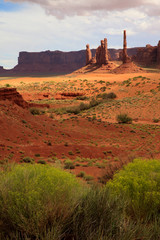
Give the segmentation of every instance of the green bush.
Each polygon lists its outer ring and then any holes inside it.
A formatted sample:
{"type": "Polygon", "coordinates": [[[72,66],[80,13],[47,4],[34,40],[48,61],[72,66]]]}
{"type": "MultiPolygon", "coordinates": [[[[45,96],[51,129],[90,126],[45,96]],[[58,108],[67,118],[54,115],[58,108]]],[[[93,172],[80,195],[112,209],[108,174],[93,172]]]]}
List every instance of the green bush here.
{"type": "Polygon", "coordinates": [[[40,115],[41,113],[40,109],[33,107],[31,108],[30,109],[30,113],[33,115],[40,115]]]}
{"type": "Polygon", "coordinates": [[[115,93],[111,92],[109,93],[105,93],[99,94],[98,93],[97,98],[108,99],[115,99],[117,97],[115,93]]]}
{"type": "Polygon", "coordinates": [[[72,226],[75,237],[75,239],[80,240],[103,240],[120,239],[119,236],[120,235],[119,228],[119,222],[121,222],[121,215],[119,210],[117,209],[115,200],[111,200],[109,194],[110,196],[108,189],[106,189],[98,187],[99,188],[91,188],[87,195],[83,198],[81,203],[76,210],[73,217],[73,226],[72,226]],[[117,238],[114,238],[115,235],[117,235],[117,238]]]}
{"type": "MultiPolygon", "coordinates": [[[[54,239],[54,240],[61,239],[60,236],[63,236],[62,231],[67,231],[63,229],[66,222],[68,223],[70,218],[86,188],[79,183],[74,176],[59,169],[45,165],[25,165],[21,164],[12,167],[11,169],[0,174],[0,233],[5,235],[4,239],[8,239],[7,237],[12,232],[20,232],[24,236],[29,237],[21,239],[54,239]],[[53,233],[51,238],[46,238],[40,237],[44,233],[50,230],[48,229],[52,229],[53,233]],[[58,237],[53,237],[57,230],[58,237]]],[[[18,239],[22,238],[15,238],[18,239]]]]}
{"type": "Polygon", "coordinates": [[[85,103],[87,104],[83,103],[79,104],[81,105],[66,108],[66,112],[68,113],[72,113],[77,114],[81,112],[82,111],[87,110],[91,108],[96,106],[102,102],[95,100],[94,98],[88,103],[90,104],[85,103]]]}
{"type": "Polygon", "coordinates": [[[37,162],[37,163],[42,164],[47,164],[47,162],[45,160],[41,159],[40,158],[37,162]]]}
{"type": "Polygon", "coordinates": [[[132,123],[132,118],[128,116],[128,115],[124,113],[125,114],[121,114],[117,115],[117,117],[116,118],[118,123],[132,123]]]}
{"type": "Polygon", "coordinates": [[[137,219],[149,219],[154,216],[159,216],[160,210],[160,161],[156,160],[146,160],[136,159],[133,163],[129,163],[126,167],[114,176],[113,181],[110,181],[107,185],[113,190],[113,195],[119,196],[120,199],[124,199],[126,203],[124,208],[126,212],[129,216],[134,217],[137,219]]]}
{"type": "Polygon", "coordinates": [[[34,163],[34,159],[30,157],[26,156],[28,157],[24,157],[22,160],[22,162],[27,163],[34,163]]]}
{"type": "Polygon", "coordinates": [[[74,169],[75,167],[72,161],[68,159],[64,162],[64,168],[67,169],[74,169]]]}

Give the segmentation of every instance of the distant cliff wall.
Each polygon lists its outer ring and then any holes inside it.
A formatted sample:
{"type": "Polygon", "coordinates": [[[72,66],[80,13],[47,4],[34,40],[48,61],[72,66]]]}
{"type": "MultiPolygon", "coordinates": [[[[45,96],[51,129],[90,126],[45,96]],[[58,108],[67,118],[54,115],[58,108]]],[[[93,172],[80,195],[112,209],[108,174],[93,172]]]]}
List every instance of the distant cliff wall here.
{"type": "MultiPolygon", "coordinates": [[[[10,70],[6,70],[1,67],[0,68],[0,75],[21,75],[25,75],[35,73],[35,74],[42,73],[53,73],[57,74],[70,73],[86,65],[86,52],[85,50],[81,50],[79,51],[65,52],[59,51],[55,51],[33,52],[20,52],[19,55],[18,59],[18,63],[14,68],[10,70]]],[[[115,50],[117,49],[108,49],[109,55],[110,60],[118,60],[121,49],[115,50]]],[[[128,55],[131,56],[136,54],[138,48],[132,48],[128,49],[128,55]]],[[[95,55],[96,51],[96,49],[91,49],[92,55],[95,55]]]]}

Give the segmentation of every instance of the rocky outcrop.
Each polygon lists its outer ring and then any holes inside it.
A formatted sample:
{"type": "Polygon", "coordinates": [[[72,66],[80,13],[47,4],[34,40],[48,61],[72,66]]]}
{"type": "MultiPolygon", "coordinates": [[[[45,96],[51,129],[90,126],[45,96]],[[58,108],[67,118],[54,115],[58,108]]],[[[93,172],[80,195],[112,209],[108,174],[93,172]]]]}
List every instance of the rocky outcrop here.
{"type": "Polygon", "coordinates": [[[86,56],[86,66],[81,68],[74,72],[80,73],[84,73],[96,71],[106,72],[106,71],[108,72],[116,67],[116,64],[112,62],[108,61],[111,59],[107,46],[107,38],[104,38],[104,40],[101,40],[101,44],[96,50],[95,56],[90,59],[91,56],[89,46],[87,43],[86,56]]]}
{"type": "Polygon", "coordinates": [[[127,43],[126,34],[126,30],[124,30],[123,44],[123,63],[127,63],[132,61],[131,60],[128,55],[127,52],[127,43]]]}
{"type": "Polygon", "coordinates": [[[157,65],[160,66],[160,41],[158,42],[157,51],[157,65]]]}
{"type": "Polygon", "coordinates": [[[132,56],[132,60],[142,66],[147,67],[156,67],[160,68],[160,40],[157,46],[152,46],[149,44],[146,45],[146,47],[140,48],[138,50],[136,55],[132,56]]]}
{"type": "Polygon", "coordinates": [[[56,73],[54,74],[61,73],[69,73],[85,65],[85,60],[84,58],[85,52],[83,49],[82,51],[72,52],[51,51],[28,53],[30,52],[20,52],[18,60],[18,65],[14,67],[13,71],[15,72],[40,73],[56,73]]]}
{"type": "Polygon", "coordinates": [[[143,72],[143,69],[139,67],[130,60],[132,59],[128,56],[127,51],[127,45],[126,34],[126,30],[124,30],[123,45],[123,51],[121,55],[123,63],[119,66],[112,70],[112,74],[113,73],[121,74],[126,73],[143,72]]]}
{"type": "MultiPolygon", "coordinates": [[[[18,59],[18,63],[13,69],[9,70],[7,70],[2,67],[0,67],[0,76],[24,75],[41,74],[41,73],[46,74],[60,74],[69,73],[74,71],[86,65],[86,50],[81,50],[79,51],[66,52],[56,51],[32,52],[20,52],[19,55],[18,59]]],[[[121,51],[123,50],[119,49],[108,49],[108,56],[109,60],[118,60],[120,50],[121,51]]],[[[137,48],[130,48],[132,49],[128,49],[128,54],[129,56],[136,55],[137,51],[137,48]]],[[[95,52],[96,54],[96,49],[91,49],[92,56],[94,56],[91,60],[92,64],[96,63],[96,59],[95,52]]],[[[104,57],[104,63],[106,63],[106,59],[104,57]]]]}
{"type": "Polygon", "coordinates": [[[19,106],[23,108],[36,107],[45,107],[49,108],[49,105],[47,104],[41,104],[29,103],[24,100],[22,96],[22,95],[17,92],[16,88],[0,88],[0,101],[3,100],[7,100],[11,101],[19,106]]]}
{"type": "Polygon", "coordinates": [[[108,64],[109,60],[109,55],[107,47],[107,40],[106,38],[103,40],[101,40],[101,44],[96,50],[96,56],[95,54],[96,60],[96,64],[99,65],[106,64],[104,65],[108,64]]]}
{"type": "Polygon", "coordinates": [[[23,108],[28,108],[29,106],[29,104],[25,101],[24,100],[22,96],[17,92],[16,88],[0,88],[0,100],[9,100],[15,103],[23,108]]]}
{"type": "Polygon", "coordinates": [[[91,61],[92,57],[92,53],[90,49],[89,44],[87,44],[86,47],[86,65],[88,65],[91,61]]]}

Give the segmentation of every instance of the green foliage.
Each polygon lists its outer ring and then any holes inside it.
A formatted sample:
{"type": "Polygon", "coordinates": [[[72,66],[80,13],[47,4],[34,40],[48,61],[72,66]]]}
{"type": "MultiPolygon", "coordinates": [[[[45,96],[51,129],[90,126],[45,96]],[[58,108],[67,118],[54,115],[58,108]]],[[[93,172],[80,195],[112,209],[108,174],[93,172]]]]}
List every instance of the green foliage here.
{"type": "Polygon", "coordinates": [[[84,171],[80,171],[77,175],[77,177],[83,178],[84,176],[85,178],[85,172],[84,171]]]}
{"type": "Polygon", "coordinates": [[[154,118],[153,121],[154,123],[158,123],[160,120],[160,119],[156,118],[154,118]]]}
{"type": "Polygon", "coordinates": [[[115,93],[111,92],[110,93],[106,93],[100,94],[97,95],[97,98],[108,99],[115,99],[117,97],[115,93]]]}
{"type": "Polygon", "coordinates": [[[42,164],[47,164],[47,162],[45,160],[41,159],[40,158],[37,162],[37,163],[42,164]]]}
{"type": "MultiPolygon", "coordinates": [[[[79,200],[84,193],[85,188],[81,186],[74,176],[59,169],[57,169],[47,165],[25,165],[21,164],[13,167],[9,170],[0,174],[0,233],[6,234],[4,235],[9,237],[10,231],[14,232],[18,231],[25,235],[30,239],[45,239],[40,238],[41,234],[53,229],[53,233],[59,230],[59,234],[57,237],[53,238],[54,234],[52,236],[52,238],[45,238],[46,239],[60,239],[60,234],[61,228],[69,219],[76,207],[79,200]]],[[[7,237],[2,239],[8,239],[7,237]]]]}
{"type": "Polygon", "coordinates": [[[81,103],[80,105],[66,108],[66,112],[68,113],[72,113],[77,114],[81,112],[82,111],[87,110],[96,106],[102,102],[95,100],[94,98],[88,103],[90,104],[81,103]]]}
{"type": "Polygon", "coordinates": [[[40,109],[33,107],[29,109],[31,110],[30,111],[32,115],[40,115],[41,113],[40,109]]]}
{"type": "MultiPolygon", "coordinates": [[[[118,224],[121,220],[121,216],[119,211],[116,206],[115,201],[116,200],[110,200],[108,189],[96,188],[91,188],[87,195],[83,198],[81,203],[78,207],[74,214],[73,221],[73,225],[72,227],[75,234],[75,238],[79,240],[83,239],[84,240],[89,240],[112,239],[111,236],[113,236],[117,234],[118,230],[118,224]]],[[[119,238],[119,232],[118,234],[117,238],[118,236],[119,238]]],[[[119,239],[118,237],[117,240],[119,239]]]]}
{"type": "Polygon", "coordinates": [[[132,123],[132,118],[127,115],[128,114],[122,113],[118,115],[117,116],[116,118],[118,123],[132,123]]]}
{"type": "Polygon", "coordinates": [[[26,156],[28,157],[24,157],[22,160],[22,162],[27,163],[34,163],[34,159],[30,157],[26,156]]]}
{"type": "Polygon", "coordinates": [[[64,168],[67,169],[74,169],[75,167],[72,161],[68,159],[64,162],[64,168]]]}
{"type": "Polygon", "coordinates": [[[114,196],[118,195],[120,199],[124,198],[126,202],[126,206],[125,209],[128,215],[133,216],[138,219],[144,219],[148,218],[149,219],[154,216],[159,215],[160,211],[160,161],[156,160],[146,160],[136,159],[133,163],[129,163],[126,167],[114,176],[113,180],[107,184],[111,187],[114,196]]]}

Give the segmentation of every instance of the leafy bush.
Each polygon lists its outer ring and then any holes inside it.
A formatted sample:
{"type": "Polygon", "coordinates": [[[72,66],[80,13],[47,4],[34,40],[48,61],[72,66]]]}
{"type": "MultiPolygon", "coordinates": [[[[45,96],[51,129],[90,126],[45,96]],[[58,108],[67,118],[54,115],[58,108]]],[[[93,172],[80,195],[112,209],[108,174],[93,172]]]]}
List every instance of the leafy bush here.
{"type": "Polygon", "coordinates": [[[37,163],[42,164],[47,164],[47,162],[45,160],[41,159],[40,158],[37,162],[37,163]]]}
{"type": "Polygon", "coordinates": [[[41,113],[40,109],[33,107],[34,108],[30,108],[30,111],[32,115],[40,115],[41,113]]]}
{"type": "Polygon", "coordinates": [[[99,94],[98,93],[97,98],[108,99],[113,99],[117,97],[115,93],[111,92],[109,93],[105,93],[99,94]]]}
{"type": "Polygon", "coordinates": [[[136,159],[133,163],[129,163],[126,167],[114,176],[113,181],[109,182],[108,185],[113,191],[113,195],[119,196],[120,199],[124,199],[126,201],[125,208],[126,213],[133,217],[137,219],[149,219],[154,216],[159,215],[160,211],[160,161],[156,160],[146,160],[136,159]]]}
{"type": "Polygon", "coordinates": [[[94,98],[88,103],[90,104],[86,104],[82,103],[80,105],[67,108],[66,107],[66,112],[68,113],[72,113],[77,114],[81,112],[82,111],[87,110],[91,108],[96,106],[102,102],[95,100],[94,98]]]}
{"type": "Polygon", "coordinates": [[[64,162],[64,168],[67,169],[74,169],[75,167],[72,161],[68,159],[64,162]]]}
{"type": "Polygon", "coordinates": [[[98,187],[100,188],[91,188],[87,195],[83,198],[81,203],[76,210],[73,217],[73,226],[72,226],[75,237],[75,239],[82,240],[80,239],[87,240],[95,240],[120,239],[119,236],[119,223],[121,220],[121,216],[119,211],[116,206],[115,201],[110,199],[109,192],[107,188],[102,188],[98,187]],[[117,234],[117,238],[112,237],[117,234]]]}
{"type": "Polygon", "coordinates": [[[160,120],[160,119],[154,118],[153,121],[154,123],[158,123],[160,120]]]}
{"type": "Polygon", "coordinates": [[[30,157],[26,156],[28,157],[24,157],[22,160],[22,162],[27,163],[34,163],[34,159],[30,157]]]}
{"type": "MultiPolygon", "coordinates": [[[[70,218],[86,188],[81,186],[74,176],[61,170],[45,165],[24,165],[22,164],[14,166],[9,170],[0,174],[0,233],[2,233],[6,236],[2,239],[7,239],[11,231],[14,232],[19,231],[24,236],[29,237],[21,239],[60,239],[60,234],[62,237],[62,230],[64,223],[68,222],[70,218]],[[40,237],[43,233],[47,232],[49,229],[53,229],[52,238],[46,238],[40,237]],[[54,238],[54,234],[57,231],[59,235],[54,238]]],[[[18,239],[22,238],[15,238],[18,239]]]]}
{"type": "Polygon", "coordinates": [[[85,177],[85,172],[84,171],[80,171],[77,175],[77,177],[81,177],[81,178],[85,177]]]}
{"type": "Polygon", "coordinates": [[[132,123],[132,118],[128,116],[128,115],[124,113],[123,115],[123,113],[118,115],[117,116],[116,118],[118,123],[132,123]]]}

